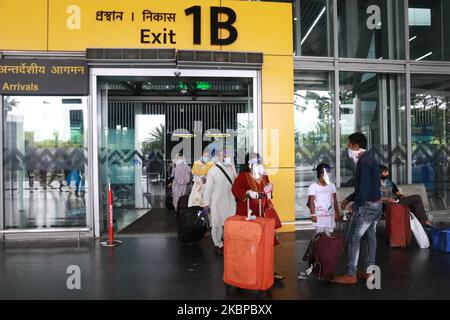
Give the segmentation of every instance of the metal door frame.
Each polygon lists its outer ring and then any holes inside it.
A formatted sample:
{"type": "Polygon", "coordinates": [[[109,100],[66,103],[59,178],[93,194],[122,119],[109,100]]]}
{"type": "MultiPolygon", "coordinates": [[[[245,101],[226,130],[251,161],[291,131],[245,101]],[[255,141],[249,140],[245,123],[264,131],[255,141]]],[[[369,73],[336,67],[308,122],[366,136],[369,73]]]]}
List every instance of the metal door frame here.
{"type": "Polygon", "coordinates": [[[92,130],[89,131],[89,147],[88,154],[90,181],[92,181],[92,186],[89,191],[89,203],[88,214],[92,219],[93,236],[96,238],[100,237],[100,231],[101,215],[99,193],[99,165],[98,156],[99,138],[98,129],[101,124],[101,107],[98,102],[101,97],[101,93],[98,87],[98,77],[115,76],[119,76],[132,77],[137,76],[160,77],[175,77],[175,72],[180,73],[184,77],[204,77],[227,78],[253,78],[253,111],[256,121],[256,126],[254,126],[253,137],[255,142],[254,151],[259,153],[262,149],[262,134],[261,136],[262,122],[261,91],[261,72],[254,70],[235,70],[187,69],[165,68],[152,69],[148,68],[90,68],[90,95],[92,98],[89,102],[89,123],[92,130]]]}

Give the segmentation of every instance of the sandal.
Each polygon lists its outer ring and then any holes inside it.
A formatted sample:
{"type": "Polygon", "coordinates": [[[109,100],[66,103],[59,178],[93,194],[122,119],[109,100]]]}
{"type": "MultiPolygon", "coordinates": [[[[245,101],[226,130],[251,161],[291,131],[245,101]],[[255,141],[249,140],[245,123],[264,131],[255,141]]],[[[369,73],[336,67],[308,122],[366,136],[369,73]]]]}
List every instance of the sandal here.
{"type": "Polygon", "coordinates": [[[277,273],[274,273],[274,279],[277,280],[283,280],[284,278],[285,277],[277,273]]]}

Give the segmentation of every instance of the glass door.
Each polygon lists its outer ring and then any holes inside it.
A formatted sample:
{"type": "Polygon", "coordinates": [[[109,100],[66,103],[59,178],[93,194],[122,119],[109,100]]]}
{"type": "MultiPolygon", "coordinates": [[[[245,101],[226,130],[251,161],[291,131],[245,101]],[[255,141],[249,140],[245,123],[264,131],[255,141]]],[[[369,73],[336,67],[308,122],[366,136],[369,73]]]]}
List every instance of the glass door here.
{"type": "Polygon", "coordinates": [[[165,204],[165,182],[166,178],[165,157],[165,114],[159,114],[152,115],[146,114],[140,114],[135,116],[135,148],[136,152],[135,161],[135,204],[136,208],[164,208],[165,204]]]}

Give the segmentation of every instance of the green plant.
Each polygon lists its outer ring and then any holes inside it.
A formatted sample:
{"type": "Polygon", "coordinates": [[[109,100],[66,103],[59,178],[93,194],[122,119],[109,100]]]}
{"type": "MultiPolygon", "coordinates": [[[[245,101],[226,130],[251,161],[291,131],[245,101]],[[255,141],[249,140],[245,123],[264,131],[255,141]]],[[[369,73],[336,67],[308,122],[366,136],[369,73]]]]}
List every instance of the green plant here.
{"type": "Polygon", "coordinates": [[[142,147],[143,151],[154,151],[158,150],[160,151],[164,151],[165,133],[165,126],[161,123],[160,126],[156,128],[149,133],[149,138],[148,138],[143,142],[143,146],[142,147]]]}

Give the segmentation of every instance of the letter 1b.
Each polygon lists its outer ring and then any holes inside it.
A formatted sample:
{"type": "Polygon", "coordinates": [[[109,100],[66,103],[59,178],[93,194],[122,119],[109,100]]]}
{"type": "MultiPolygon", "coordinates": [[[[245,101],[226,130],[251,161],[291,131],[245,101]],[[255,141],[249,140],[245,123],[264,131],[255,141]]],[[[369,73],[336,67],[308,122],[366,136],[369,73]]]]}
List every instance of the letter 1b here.
{"type": "Polygon", "coordinates": [[[230,8],[226,7],[211,7],[211,45],[228,45],[236,41],[238,34],[237,29],[232,25],[236,20],[236,15],[235,11],[230,8]],[[229,36],[226,38],[219,38],[219,29],[224,29],[229,32],[229,36]],[[225,21],[218,21],[221,14],[225,15],[229,18],[225,21]]]}

